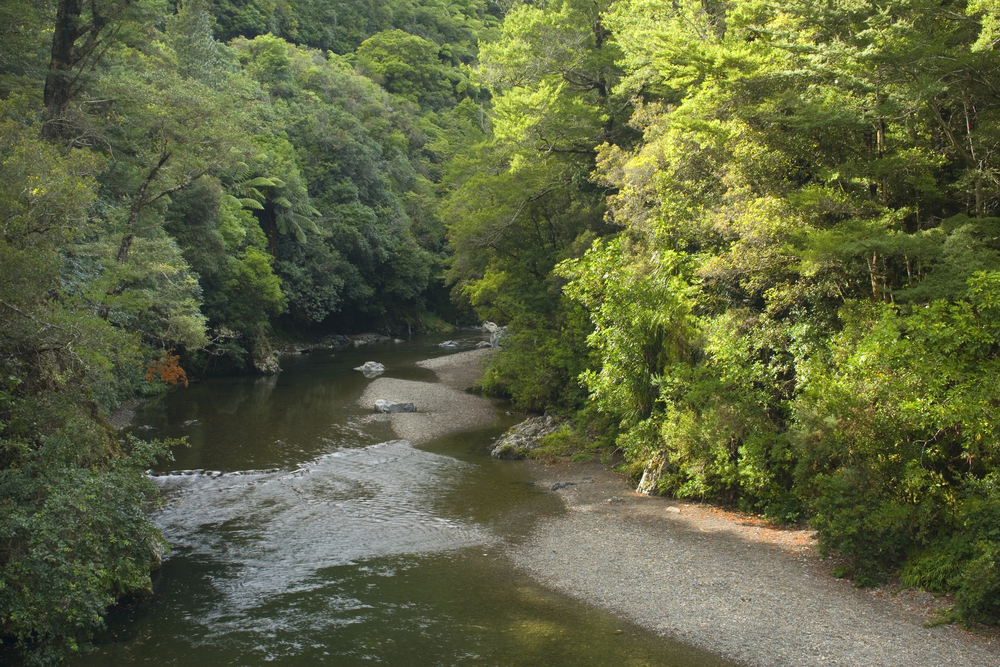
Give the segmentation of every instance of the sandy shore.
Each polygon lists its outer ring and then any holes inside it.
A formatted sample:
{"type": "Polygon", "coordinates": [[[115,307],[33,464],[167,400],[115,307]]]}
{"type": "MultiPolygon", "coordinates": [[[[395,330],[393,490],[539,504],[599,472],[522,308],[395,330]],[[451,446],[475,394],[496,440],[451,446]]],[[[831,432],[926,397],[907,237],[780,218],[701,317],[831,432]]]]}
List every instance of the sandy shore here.
{"type": "Polygon", "coordinates": [[[755,517],[729,513],[710,506],[637,496],[621,477],[596,462],[582,464],[527,462],[540,487],[570,483],[558,492],[569,510],[562,516],[541,518],[533,536],[524,544],[510,546],[510,554],[516,563],[544,584],[631,620],[658,633],[708,650],[743,665],[800,667],[818,665],[918,667],[948,665],[995,667],[1000,664],[1000,643],[995,632],[976,634],[954,626],[925,627],[934,618],[932,609],[943,605],[926,594],[904,593],[897,596],[858,589],[830,575],[831,562],[819,560],[811,531],[774,529],[755,517]]]}
{"type": "Polygon", "coordinates": [[[414,403],[417,413],[379,414],[378,418],[389,421],[397,437],[408,441],[415,445],[420,445],[447,434],[489,424],[494,421],[496,402],[466,392],[482,375],[482,363],[493,350],[487,349],[476,349],[435,358],[416,363],[420,367],[433,370],[439,379],[439,383],[426,382],[380,377],[370,383],[359,400],[360,405],[373,408],[376,400],[383,399],[391,402],[414,403]]]}

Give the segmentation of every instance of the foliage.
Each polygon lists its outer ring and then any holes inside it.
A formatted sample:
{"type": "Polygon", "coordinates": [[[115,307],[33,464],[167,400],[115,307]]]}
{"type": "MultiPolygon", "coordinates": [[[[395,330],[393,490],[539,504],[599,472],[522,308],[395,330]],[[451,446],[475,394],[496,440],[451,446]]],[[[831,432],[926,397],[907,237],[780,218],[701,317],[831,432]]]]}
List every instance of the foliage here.
{"type": "Polygon", "coordinates": [[[857,584],[873,583],[898,570],[907,583],[955,593],[959,618],[998,621],[996,396],[1000,233],[998,10],[995,0],[890,0],[883,4],[675,0],[520,2],[469,0],[209,0],[54,2],[4,3],[0,9],[0,494],[2,634],[16,637],[30,660],[44,665],[77,652],[116,596],[144,589],[158,538],[136,509],[148,490],[138,472],[156,446],[121,441],[103,419],[120,401],[212,369],[239,369],[271,354],[269,339],[282,329],[308,335],[375,327],[388,331],[474,316],[507,325],[508,334],[482,385],[527,409],[577,412],[580,433],[554,435],[553,448],[613,443],[648,492],[721,499],[787,522],[807,517],[819,531],[821,547],[848,559],[857,584]]]}
{"type": "Polygon", "coordinates": [[[0,634],[17,642],[28,664],[51,665],[79,652],[101,623],[101,616],[117,597],[150,589],[149,569],[162,551],[162,540],[141,509],[153,489],[141,473],[162,450],[162,446],[114,438],[103,417],[118,400],[135,392],[144,351],[137,336],[100,317],[85,298],[67,287],[62,247],[95,231],[88,213],[99,190],[95,176],[106,162],[86,149],[65,154],[39,138],[38,110],[19,97],[0,102],[0,140],[5,148],[0,174],[0,203],[4,212],[0,248],[0,466],[0,634]]]}
{"type": "MultiPolygon", "coordinates": [[[[439,60],[437,44],[397,29],[380,32],[363,42],[356,51],[358,60],[370,74],[370,78],[379,83],[389,92],[400,96],[410,101],[432,108],[440,108],[448,103],[453,83],[449,81],[450,68],[445,67],[439,60]]],[[[454,84],[460,83],[461,79],[457,77],[454,84]]]]}
{"type": "MultiPolygon", "coordinates": [[[[588,313],[591,356],[581,376],[590,395],[584,418],[605,426],[646,491],[719,499],[787,521],[806,516],[819,531],[821,547],[849,559],[857,584],[871,584],[901,567],[909,583],[957,593],[959,616],[995,621],[996,543],[992,518],[997,445],[992,387],[997,344],[992,301],[998,290],[996,132],[996,3],[900,0],[881,5],[623,0],[602,8],[590,33],[573,28],[594,16],[572,3],[523,5],[507,13],[501,39],[483,47],[478,74],[493,94],[492,139],[481,147],[443,208],[455,254],[450,274],[477,309],[510,324],[516,341],[515,314],[536,312],[544,301],[525,298],[557,289],[588,313]],[[552,252],[532,228],[560,218],[529,214],[553,192],[566,192],[578,222],[600,209],[590,194],[606,195],[605,225],[577,222],[575,239],[552,252]],[[567,187],[585,170],[591,190],[567,187]]],[[[495,363],[508,387],[530,384],[542,363],[512,345],[495,363]]],[[[543,318],[533,319],[532,341],[555,340],[543,353],[548,359],[574,348],[543,318]]]]}

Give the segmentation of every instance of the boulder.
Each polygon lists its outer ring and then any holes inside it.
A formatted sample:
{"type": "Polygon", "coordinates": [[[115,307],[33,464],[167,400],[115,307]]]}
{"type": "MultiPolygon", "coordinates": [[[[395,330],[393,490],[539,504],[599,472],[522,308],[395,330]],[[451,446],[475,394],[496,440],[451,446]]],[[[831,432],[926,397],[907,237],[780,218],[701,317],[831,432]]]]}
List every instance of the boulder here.
{"type": "Polygon", "coordinates": [[[658,486],[666,461],[662,455],[658,455],[647,462],[647,464],[636,490],[637,495],[650,496],[659,495],[658,486]]]}
{"type": "Polygon", "coordinates": [[[507,336],[507,326],[499,327],[491,333],[491,338],[490,343],[491,347],[496,348],[501,347],[506,342],[507,336]]]}
{"type": "Polygon", "coordinates": [[[281,369],[277,359],[272,353],[267,353],[259,356],[255,356],[253,360],[254,367],[257,372],[266,375],[274,375],[280,373],[281,369]]]}
{"type": "Polygon", "coordinates": [[[360,371],[368,378],[372,378],[384,373],[385,369],[384,365],[373,361],[367,361],[361,366],[355,368],[354,370],[360,371]]]}
{"type": "Polygon", "coordinates": [[[417,411],[413,403],[395,403],[382,399],[376,399],[374,406],[376,411],[384,413],[412,413],[417,411]]]}
{"type": "Polygon", "coordinates": [[[508,430],[495,444],[491,452],[492,458],[512,460],[525,458],[529,453],[540,446],[539,440],[543,437],[555,432],[561,428],[563,423],[561,419],[552,415],[546,415],[542,417],[530,418],[508,430]]]}

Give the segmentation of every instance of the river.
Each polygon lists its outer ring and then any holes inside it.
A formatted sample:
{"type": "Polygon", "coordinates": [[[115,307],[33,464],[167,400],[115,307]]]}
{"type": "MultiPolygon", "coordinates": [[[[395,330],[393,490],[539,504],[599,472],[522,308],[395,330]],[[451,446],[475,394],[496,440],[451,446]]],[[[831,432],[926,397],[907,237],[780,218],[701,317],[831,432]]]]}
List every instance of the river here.
{"type": "MultiPolygon", "coordinates": [[[[504,545],[529,536],[535,518],[565,511],[557,496],[535,487],[520,463],[491,460],[489,444],[520,417],[499,404],[493,422],[416,447],[395,439],[388,423],[357,402],[370,380],[352,368],[372,358],[388,367],[384,377],[433,382],[436,375],[415,362],[449,353],[438,346],[442,337],[424,337],[397,344],[388,343],[282,359],[283,372],[275,377],[212,378],[172,392],[141,407],[130,429],[140,437],[187,437],[189,444],[152,472],[164,498],[151,517],[173,547],[154,579],[154,598],[119,606],[109,615],[107,631],[97,638],[98,651],[73,662],[74,667],[134,665],[237,666],[362,665],[631,666],[708,667],[728,664],[715,657],[655,635],[569,597],[547,590],[516,570],[504,556],[504,545]]],[[[469,333],[458,341],[467,350],[482,337],[469,333]]]]}

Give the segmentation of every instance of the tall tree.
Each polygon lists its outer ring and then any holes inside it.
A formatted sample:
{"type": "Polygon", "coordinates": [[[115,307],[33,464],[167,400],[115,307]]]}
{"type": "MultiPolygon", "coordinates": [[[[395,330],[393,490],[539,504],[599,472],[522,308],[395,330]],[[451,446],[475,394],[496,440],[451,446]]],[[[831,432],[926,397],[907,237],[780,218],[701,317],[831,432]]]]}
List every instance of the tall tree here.
{"type": "Polygon", "coordinates": [[[124,22],[130,18],[130,9],[140,0],[58,0],[53,28],[51,56],[44,87],[43,104],[46,111],[46,123],[43,132],[52,139],[68,129],[62,123],[62,119],[70,103],[80,89],[81,79],[104,55],[109,47],[113,45],[124,22]]]}

